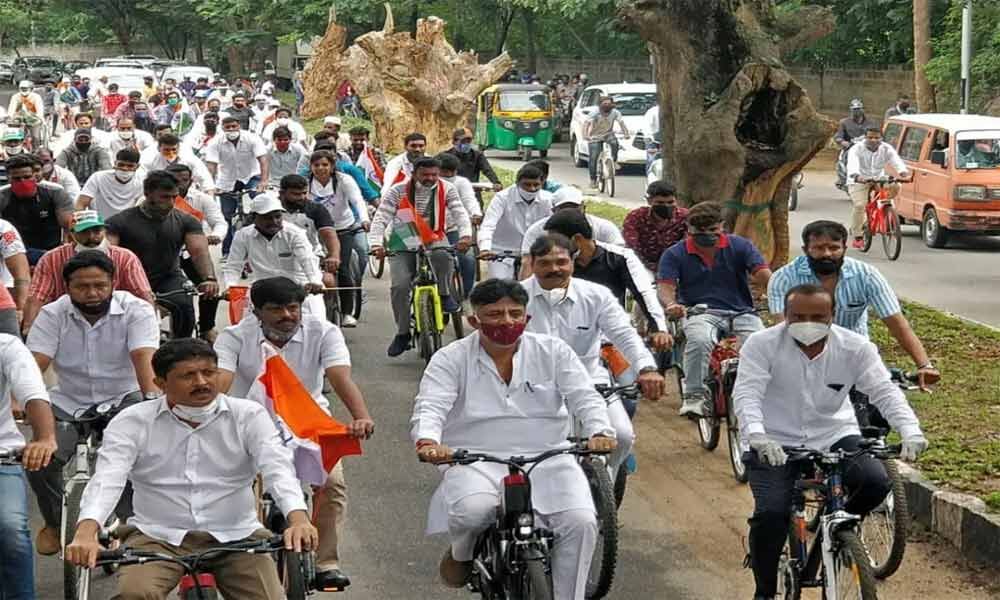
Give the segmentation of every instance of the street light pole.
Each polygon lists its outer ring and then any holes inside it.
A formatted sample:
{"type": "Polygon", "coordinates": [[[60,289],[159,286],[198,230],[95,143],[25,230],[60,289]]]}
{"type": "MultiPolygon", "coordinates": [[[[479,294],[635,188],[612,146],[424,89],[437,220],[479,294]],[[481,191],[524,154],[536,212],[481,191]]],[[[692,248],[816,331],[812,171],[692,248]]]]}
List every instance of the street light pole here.
{"type": "Polygon", "coordinates": [[[972,56],[972,0],[966,0],[963,7],[962,24],[961,47],[961,83],[960,98],[961,114],[967,114],[970,100],[971,90],[970,67],[972,56]]]}

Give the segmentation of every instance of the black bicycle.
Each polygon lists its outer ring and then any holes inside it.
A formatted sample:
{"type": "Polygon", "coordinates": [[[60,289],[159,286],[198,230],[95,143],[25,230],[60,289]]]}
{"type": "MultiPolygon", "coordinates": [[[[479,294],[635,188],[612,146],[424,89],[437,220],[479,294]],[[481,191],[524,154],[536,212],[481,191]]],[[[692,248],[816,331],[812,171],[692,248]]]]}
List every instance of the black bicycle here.
{"type": "MultiPolygon", "coordinates": [[[[315,551],[292,552],[281,548],[274,552],[278,573],[288,600],[297,600],[311,594],[315,591],[332,592],[341,592],[351,583],[347,580],[343,586],[334,588],[320,587],[316,580],[316,566],[315,551]]],[[[283,534],[287,527],[287,519],[269,493],[264,493],[261,498],[259,510],[262,524],[269,530],[277,535],[283,534]]],[[[311,486],[305,486],[305,498],[309,514],[313,513],[312,495],[311,486]]]]}
{"type": "Polygon", "coordinates": [[[246,225],[251,224],[250,217],[251,214],[250,205],[252,198],[251,194],[255,195],[259,192],[253,188],[244,188],[244,189],[225,192],[218,192],[217,197],[221,203],[223,199],[231,200],[236,204],[236,209],[230,222],[230,226],[233,232],[237,231],[246,225]]]}
{"type": "Polygon", "coordinates": [[[589,456],[599,454],[588,449],[585,444],[580,443],[567,448],[548,451],[531,457],[517,456],[509,458],[501,458],[486,454],[457,450],[448,464],[469,465],[482,462],[501,464],[508,466],[508,475],[502,479],[501,503],[496,522],[478,537],[475,547],[472,576],[469,585],[471,590],[480,594],[486,600],[552,600],[551,553],[554,540],[553,532],[536,526],[531,494],[530,474],[537,466],[548,459],[563,455],[589,456]]]}
{"type": "MultiPolygon", "coordinates": [[[[160,333],[160,342],[163,343],[175,338],[174,327],[175,315],[180,309],[176,302],[177,299],[185,296],[189,296],[193,297],[202,295],[191,281],[185,281],[181,288],[161,293],[154,293],[157,308],[159,312],[158,316],[162,319],[166,319],[167,323],[165,327],[161,324],[160,333]]],[[[197,330],[193,333],[197,334],[197,330]]]]}

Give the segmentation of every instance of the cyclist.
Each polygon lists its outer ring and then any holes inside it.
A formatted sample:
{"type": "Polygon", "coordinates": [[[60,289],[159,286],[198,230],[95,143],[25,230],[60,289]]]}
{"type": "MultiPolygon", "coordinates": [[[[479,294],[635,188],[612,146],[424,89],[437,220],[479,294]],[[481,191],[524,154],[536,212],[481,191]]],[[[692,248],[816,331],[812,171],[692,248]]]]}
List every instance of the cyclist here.
{"type": "MultiPolygon", "coordinates": [[[[852,247],[858,249],[863,247],[863,231],[867,221],[866,208],[873,179],[884,177],[887,165],[898,178],[905,180],[910,178],[911,174],[906,165],[892,146],[882,141],[882,133],[878,127],[870,127],[865,132],[865,142],[855,145],[848,151],[847,162],[847,188],[852,204],[851,233],[853,237],[852,247]]],[[[899,182],[887,186],[890,198],[895,198],[901,188],[899,182]]]]}
{"type": "Polygon", "coordinates": [[[683,361],[683,402],[680,415],[696,417],[704,415],[707,398],[704,382],[709,355],[721,335],[734,334],[744,339],[750,334],[763,328],[763,323],[755,313],[749,278],[758,286],[765,287],[771,275],[770,267],[750,240],[735,235],[723,233],[721,207],[718,203],[704,202],[692,207],[688,215],[688,237],[664,252],[658,267],[657,280],[660,300],[669,316],[680,319],[686,315],[685,307],[706,304],[711,312],[686,318],[682,324],[686,339],[683,361]],[[735,315],[732,332],[724,330],[728,320],[724,316],[735,315]]]}
{"type": "Polygon", "coordinates": [[[249,106],[246,94],[242,91],[238,91],[233,94],[232,106],[228,110],[229,116],[236,118],[238,121],[242,130],[251,131],[251,120],[253,116],[253,109],[249,106]]]}
{"type": "MultiPolygon", "coordinates": [[[[249,132],[241,131],[238,119],[226,116],[222,121],[224,136],[212,140],[204,149],[205,162],[215,181],[217,189],[224,192],[237,192],[246,190],[265,191],[269,178],[269,168],[268,153],[266,146],[261,138],[249,132]]],[[[220,199],[222,209],[227,221],[231,221],[237,211],[238,198],[222,195],[220,199]]],[[[223,256],[228,256],[235,231],[230,230],[223,243],[222,250],[223,256]]]]}
{"type": "Polygon", "coordinates": [[[157,145],[151,134],[144,131],[136,129],[133,119],[129,118],[122,118],[118,120],[109,143],[109,150],[112,155],[116,155],[120,150],[128,148],[135,150],[140,153],[147,149],[157,145]]]}
{"type": "Polygon", "coordinates": [[[348,135],[341,133],[342,120],[339,116],[333,115],[329,115],[324,118],[323,125],[323,130],[328,132],[335,143],[337,152],[346,152],[350,146],[350,140],[348,135]]]}
{"type": "MultiPolygon", "coordinates": [[[[732,399],[745,449],[754,450],[757,460],[747,459],[750,486],[756,504],[750,521],[749,552],[756,585],[756,599],[775,598],[779,556],[788,536],[793,488],[799,469],[787,463],[783,446],[803,446],[820,451],[857,450],[862,437],[847,395],[853,385],[868,396],[902,435],[902,459],[912,461],[928,447],[917,419],[898,386],[893,383],[874,345],[864,337],[833,324],[834,295],[818,285],[804,284],[789,289],[784,298],[784,323],[751,335],[743,345],[732,399]]],[[[848,498],[845,511],[863,516],[879,505],[892,487],[881,461],[864,454],[852,460],[843,476],[848,498]]]]}
{"type": "Polygon", "coordinates": [[[62,272],[67,262],[78,253],[87,250],[98,250],[107,254],[115,267],[112,285],[114,290],[125,291],[154,305],[154,296],[144,269],[137,256],[128,249],[110,245],[107,239],[104,221],[94,210],[74,212],[69,235],[69,241],[45,253],[36,264],[32,276],[24,311],[22,330],[26,335],[42,307],[58,299],[66,293],[62,272]]]}
{"type": "MultiPolygon", "coordinates": [[[[314,135],[315,142],[313,152],[324,150],[331,152],[337,157],[335,165],[338,172],[350,175],[358,186],[365,201],[371,206],[377,206],[380,199],[380,191],[377,182],[370,182],[366,170],[357,166],[350,160],[350,156],[336,150],[335,138],[328,130],[321,130],[314,135]]],[[[310,176],[311,160],[311,153],[306,152],[300,160],[297,167],[297,173],[305,177],[310,176]]]]}
{"type": "Polygon", "coordinates": [[[79,195],[81,189],[79,184],[72,172],[55,164],[55,158],[53,152],[47,148],[41,148],[36,151],[35,155],[40,161],[42,166],[40,176],[36,173],[36,179],[39,183],[46,181],[57,185],[63,188],[71,200],[75,200],[79,195]]]}
{"type": "Polygon", "coordinates": [[[503,185],[491,166],[484,152],[473,147],[473,134],[468,128],[461,128],[453,131],[453,146],[445,151],[458,157],[461,164],[457,174],[473,182],[479,182],[480,175],[484,175],[493,184],[495,193],[503,190],[503,185]]]}
{"type": "Polygon", "coordinates": [[[591,188],[596,189],[597,185],[598,161],[605,143],[609,145],[615,170],[619,170],[618,158],[619,146],[614,129],[616,124],[626,138],[630,136],[627,126],[622,115],[615,107],[614,99],[609,96],[602,96],[599,100],[599,108],[584,121],[583,138],[588,143],[588,159],[591,188]]]}
{"type": "Polygon", "coordinates": [[[94,173],[98,171],[107,170],[113,168],[107,151],[98,145],[92,143],[92,131],[87,128],[77,128],[73,136],[73,143],[62,150],[55,159],[57,164],[70,170],[81,184],[86,184],[87,179],[94,173]]]}
{"type": "MultiPolygon", "coordinates": [[[[443,309],[445,313],[458,313],[462,309],[449,290],[454,268],[452,257],[444,250],[449,246],[446,234],[446,227],[449,220],[458,227],[459,237],[455,247],[458,252],[464,252],[471,243],[471,222],[454,185],[440,179],[440,165],[434,158],[424,157],[415,160],[413,177],[406,182],[389,187],[373,219],[369,233],[369,243],[374,254],[380,258],[385,257],[384,237],[391,226],[390,245],[411,250],[421,244],[429,250],[429,260],[436,276],[443,309]]],[[[390,256],[391,300],[397,332],[386,353],[391,357],[399,356],[408,348],[410,341],[410,286],[417,273],[417,257],[411,251],[390,256]]]]}
{"type": "Polygon", "coordinates": [[[340,267],[340,242],[333,219],[328,211],[322,205],[309,201],[309,180],[299,175],[291,174],[282,178],[278,197],[286,212],[283,219],[288,222],[296,225],[304,230],[316,256],[320,257],[323,270],[323,283],[326,288],[336,287],[335,275],[340,267]]]}
{"type": "MultiPolygon", "coordinates": [[[[526,332],[529,297],[524,288],[516,281],[493,279],[480,283],[469,297],[474,310],[468,322],[479,331],[444,347],[433,356],[421,380],[411,420],[411,433],[419,459],[432,463],[450,460],[453,447],[503,456],[526,455],[566,447],[567,415],[580,421],[591,450],[612,451],[616,445],[605,401],[593,387],[589,373],[572,348],[561,339],[543,334],[526,332]]],[[[583,600],[597,535],[595,510],[586,477],[573,456],[562,456],[539,463],[532,476],[532,503],[540,521],[556,535],[552,554],[552,575],[555,598],[583,600]]],[[[495,522],[499,499],[497,484],[508,472],[504,465],[482,464],[448,467],[432,500],[428,520],[427,534],[448,532],[450,545],[439,566],[442,579],[449,587],[463,587],[470,577],[477,536],[495,522]]]]}
{"type": "Polygon", "coordinates": [[[18,325],[22,319],[22,312],[25,306],[31,281],[30,267],[26,254],[26,249],[18,231],[12,224],[0,218],[0,286],[13,295],[4,296],[13,299],[16,311],[14,315],[17,320],[13,323],[7,322],[5,327],[0,327],[0,331],[9,330],[14,336],[18,330],[18,325]]]}
{"type": "MultiPolygon", "coordinates": [[[[878,129],[878,124],[866,116],[863,103],[860,98],[855,98],[850,101],[849,108],[849,116],[841,120],[834,138],[836,143],[841,147],[840,161],[846,162],[846,153],[852,146],[854,140],[865,136],[868,129],[878,129]]],[[[836,186],[840,189],[845,189],[846,182],[842,175],[838,175],[836,186]]]]}
{"type": "Polygon", "coordinates": [[[18,93],[12,95],[8,104],[7,113],[8,119],[22,118],[26,120],[31,138],[36,146],[42,146],[45,119],[44,102],[41,96],[35,92],[33,82],[23,79],[18,85],[18,93]]]}
{"type": "Polygon", "coordinates": [[[0,465],[0,495],[4,500],[0,515],[0,597],[14,599],[35,600],[33,552],[28,519],[29,511],[27,490],[24,480],[24,470],[35,471],[48,466],[57,447],[54,420],[50,406],[50,398],[32,355],[18,337],[0,332],[0,452],[23,452],[21,464],[0,465]],[[20,399],[26,405],[26,418],[33,431],[33,440],[27,444],[14,419],[10,400],[12,396],[20,399]]]}
{"type": "Polygon", "coordinates": [[[543,181],[542,190],[554,194],[565,185],[560,182],[551,178],[550,177],[550,166],[547,160],[535,159],[525,163],[525,165],[530,165],[539,169],[543,175],[543,181]]]}
{"type": "MultiPolygon", "coordinates": [[[[95,405],[115,399],[125,405],[141,400],[142,394],[153,395],[158,393],[150,361],[159,343],[159,332],[153,306],[124,291],[113,291],[115,267],[109,256],[97,250],[85,250],[67,261],[62,272],[67,294],[42,308],[29,333],[27,343],[42,373],[53,366],[59,382],[51,393],[54,414],[59,421],[72,421],[81,413],[95,405]]],[[[50,555],[60,551],[59,533],[62,507],[63,467],[73,455],[77,441],[77,429],[60,427],[57,434],[58,448],[49,467],[28,476],[45,523],[35,543],[40,554],[50,555]]]]}
{"type": "MultiPolygon", "coordinates": [[[[219,389],[239,397],[245,396],[264,369],[261,345],[266,342],[275,347],[318,405],[330,413],[329,400],[323,395],[324,377],[352,416],[349,428],[354,437],[366,439],[374,433],[375,426],[360,390],[351,377],[351,357],[341,330],[321,316],[301,314],[301,305],[306,296],[301,286],[285,276],[258,280],[252,285],[250,295],[256,320],[247,319],[224,330],[215,344],[215,349],[219,356],[219,389]]],[[[314,497],[314,523],[320,531],[316,565],[319,588],[344,588],[351,582],[339,569],[338,543],[346,514],[347,494],[342,462],[338,462],[314,497]]]]}
{"type": "MultiPolygon", "coordinates": [[[[441,163],[440,174],[442,179],[451,183],[455,186],[473,225],[477,226],[481,223],[483,214],[470,180],[456,174],[460,166],[459,159],[454,155],[443,151],[435,157],[441,163]]],[[[462,280],[462,285],[466,296],[470,293],[475,283],[475,276],[476,260],[470,248],[459,256],[459,264],[462,280]]],[[[459,235],[458,229],[454,223],[449,223],[447,233],[449,241],[453,245],[457,242],[459,235]]]]}
{"type": "Polygon", "coordinates": [[[269,152],[269,162],[270,166],[268,183],[269,187],[277,187],[284,176],[295,174],[298,163],[307,154],[307,150],[300,144],[292,141],[292,134],[288,128],[281,126],[273,129],[272,138],[273,142],[269,152]]]}
{"type": "Polygon", "coordinates": [[[370,132],[365,126],[353,127],[349,132],[351,143],[347,153],[354,165],[364,171],[368,180],[381,187],[383,183],[383,177],[386,164],[384,152],[370,143],[370,132]]]}
{"type": "MultiPolygon", "coordinates": [[[[161,294],[184,289],[188,282],[180,267],[180,250],[186,248],[201,280],[196,288],[206,296],[213,297],[218,294],[218,285],[202,224],[189,214],[175,209],[175,202],[179,192],[177,180],[167,171],[152,171],[144,181],[144,201],[137,206],[120,212],[107,221],[108,237],[111,243],[132,250],[140,259],[154,291],[161,294]]],[[[174,337],[189,337],[195,329],[194,307],[191,296],[177,293],[163,303],[171,312],[171,331],[174,337]]]]}
{"type": "Polygon", "coordinates": [[[126,119],[132,120],[136,118],[136,114],[137,110],[136,105],[142,102],[142,93],[138,90],[133,90],[128,93],[126,101],[119,105],[109,120],[112,126],[116,126],[121,120],[126,119]]]}
{"type": "Polygon", "coordinates": [[[19,232],[26,247],[29,263],[34,265],[44,252],[61,244],[62,230],[68,229],[73,210],[73,204],[63,188],[47,182],[38,182],[35,177],[35,168],[40,169],[41,161],[33,155],[24,154],[8,158],[6,164],[10,185],[0,188],[0,217],[11,223],[19,232]]]}
{"type": "Polygon", "coordinates": [[[675,187],[667,181],[655,181],[647,187],[646,198],[648,205],[631,210],[625,218],[622,228],[626,246],[634,251],[642,261],[643,265],[651,274],[655,274],[660,258],[664,251],[686,237],[688,209],[678,206],[675,187]]]}
{"type": "Polygon", "coordinates": [[[415,131],[404,138],[404,153],[396,156],[387,163],[384,171],[383,184],[381,190],[381,199],[384,200],[394,186],[404,182],[412,176],[415,161],[425,156],[425,151],[427,146],[426,135],[415,131]]]}
{"type": "Polygon", "coordinates": [[[203,161],[196,156],[191,150],[182,145],[179,137],[172,133],[165,133],[156,137],[156,148],[148,148],[141,153],[140,158],[141,166],[148,172],[165,169],[174,164],[185,164],[191,169],[196,187],[202,191],[209,194],[214,193],[216,187],[211,173],[203,161]]]}
{"type": "Polygon", "coordinates": [[[75,204],[77,210],[92,208],[104,219],[108,219],[123,210],[135,206],[143,197],[143,182],[145,171],[139,171],[140,153],[130,147],[117,152],[113,169],[95,172],[87,181],[75,204]]]}
{"type": "MultiPolygon", "coordinates": [[[[663,394],[664,382],[654,359],[630,323],[629,316],[608,289],[599,283],[575,277],[573,256],[578,250],[575,243],[561,233],[550,233],[535,241],[531,249],[532,260],[536,270],[535,275],[522,283],[528,295],[528,331],[555,336],[567,342],[580,358],[595,384],[610,384],[609,372],[601,366],[601,351],[604,338],[610,340],[625,356],[638,373],[637,380],[645,397],[656,402],[663,394]]],[[[616,432],[617,448],[609,458],[608,465],[612,481],[633,446],[635,435],[630,419],[622,402],[615,402],[608,405],[608,414],[612,427],[616,432]]]]}
{"type": "Polygon", "coordinates": [[[90,130],[90,134],[92,138],[93,145],[99,146],[105,150],[109,150],[110,138],[106,132],[94,126],[94,119],[92,114],[88,112],[80,112],[73,117],[75,129],[66,132],[64,137],[71,140],[75,138],[76,131],[83,129],[90,130]]]}
{"type": "Polygon", "coordinates": [[[185,138],[182,147],[197,157],[201,156],[206,146],[220,134],[219,129],[220,116],[218,113],[209,111],[204,113],[199,116],[199,120],[195,125],[191,132],[185,138]]]}
{"type": "MultiPolygon", "coordinates": [[[[152,356],[157,383],[163,387],[166,396],[125,409],[107,426],[94,477],[84,490],[76,535],[66,551],[66,560],[82,566],[93,566],[101,548],[97,534],[129,480],[133,484],[136,512],[120,539],[129,548],[178,556],[205,550],[223,543],[249,539],[265,539],[272,534],[262,529],[257,517],[253,486],[258,472],[287,517],[289,527],[284,534],[286,547],[296,551],[313,548],[317,539],[294,470],[292,451],[282,445],[278,432],[264,408],[254,402],[218,393],[217,355],[204,340],[172,340],[152,356]]],[[[238,552],[224,554],[212,560],[219,591],[227,597],[251,600],[277,600],[285,597],[271,556],[238,552]]],[[[162,561],[122,567],[118,579],[118,596],[124,600],[165,597],[176,586],[183,572],[177,565],[162,561]]]]}
{"type": "Polygon", "coordinates": [[[273,139],[274,132],[278,127],[282,127],[286,128],[290,131],[292,140],[299,144],[305,145],[309,143],[309,136],[301,124],[292,119],[292,109],[285,106],[280,106],[274,112],[274,120],[269,124],[263,128],[261,136],[266,140],[273,139]]]}
{"type": "MultiPolygon", "coordinates": [[[[520,253],[524,235],[530,225],[541,219],[550,216],[552,212],[552,195],[541,190],[544,177],[538,168],[525,165],[516,174],[516,184],[505,189],[495,195],[486,211],[478,230],[479,259],[490,260],[500,252],[520,253]]],[[[494,278],[513,279],[517,273],[515,266],[516,260],[512,258],[489,262],[489,275],[494,278]]]]}

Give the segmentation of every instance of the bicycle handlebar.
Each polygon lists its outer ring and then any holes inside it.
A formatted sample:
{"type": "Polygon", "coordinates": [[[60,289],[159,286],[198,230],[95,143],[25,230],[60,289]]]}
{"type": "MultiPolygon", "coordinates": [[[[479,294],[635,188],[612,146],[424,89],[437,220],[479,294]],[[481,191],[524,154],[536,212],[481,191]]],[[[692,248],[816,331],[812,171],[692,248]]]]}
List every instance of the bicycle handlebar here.
{"type": "Polygon", "coordinates": [[[595,385],[595,389],[606,399],[615,394],[621,394],[626,396],[634,394],[637,395],[641,392],[638,383],[632,383],[632,384],[616,386],[612,385],[600,384],[595,385]]]}
{"type": "Polygon", "coordinates": [[[865,454],[869,454],[876,458],[882,459],[897,458],[901,451],[901,445],[882,446],[880,442],[873,440],[862,440],[861,445],[858,450],[853,451],[839,450],[827,452],[822,452],[801,446],[793,447],[783,447],[789,462],[801,462],[806,461],[819,462],[827,464],[834,464],[853,459],[865,454]]]}
{"type": "Polygon", "coordinates": [[[160,561],[174,562],[183,566],[190,571],[194,570],[200,562],[210,555],[218,553],[237,552],[256,554],[275,552],[284,548],[284,540],[282,535],[275,535],[267,539],[227,543],[195,553],[176,557],[161,553],[136,550],[123,545],[117,549],[100,551],[97,558],[97,566],[108,564],[126,565],[160,561]]]}
{"type": "Polygon", "coordinates": [[[20,463],[23,457],[23,448],[12,450],[0,451],[0,464],[12,465],[20,463]]]}
{"type": "Polygon", "coordinates": [[[444,461],[438,464],[450,464],[467,465],[482,462],[501,464],[509,466],[528,474],[539,464],[553,457],[570,454],[580,456],[600,454],[607,454],[611,452],[601,452],[590,450],[585,442],[578,442],[567,448],[547,451],[537,455],[528,457],[522,456],[515,456],[506,459],[483,453],[471,453],[466,450],[459,449],[454,452],[451,460],[444,461]],[[530,464],[534,465],[525,471],[524,467],[530,464]]]}

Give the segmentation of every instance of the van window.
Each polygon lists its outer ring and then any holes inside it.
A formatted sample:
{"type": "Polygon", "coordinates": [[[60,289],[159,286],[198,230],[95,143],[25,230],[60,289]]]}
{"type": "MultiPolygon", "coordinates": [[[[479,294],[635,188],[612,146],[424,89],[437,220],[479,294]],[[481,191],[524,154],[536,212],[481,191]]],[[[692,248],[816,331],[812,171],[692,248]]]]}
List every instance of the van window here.
{"type": "Polygon", "coordinates": [[[919,161],[923,144],[928,134],[928,130],[921,128],[912,126],[907,128],[899,152],[900,156],[905,160],[915,161],[919,161]]]}
{"type": "Polygon", "coordinates": [[[939,129],[934,132],[933,141],[927,152],[927,156],[924,157],[925,160],[929,160],[933,151],[946,150],[949,148],[949,132],[946,130],[941,130],[939,129]]]}
{"type": "Polygon", "coordinates": [[[883,136],[883,141],[898,149],[898,143],[903,127],[901,123],[893,122],[886,125],[883,136]]]}

